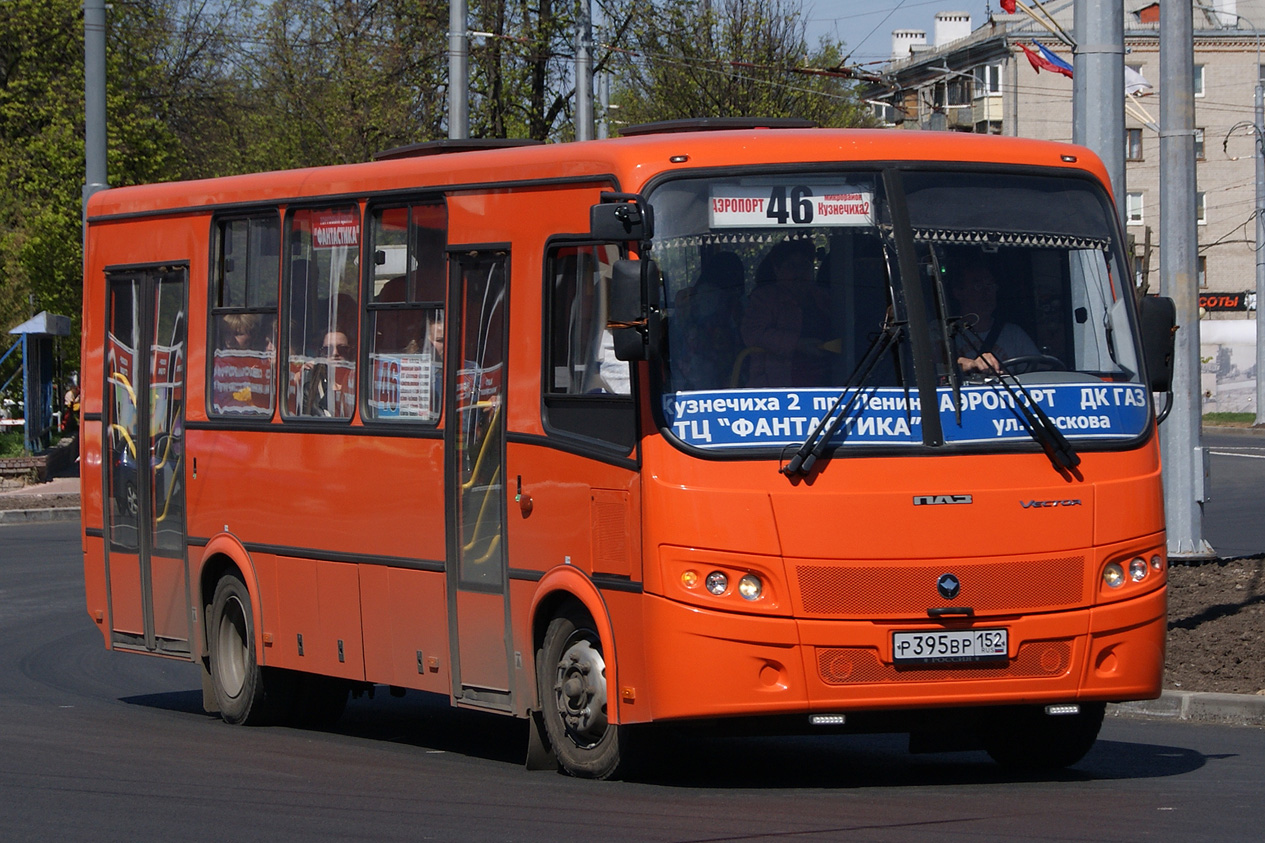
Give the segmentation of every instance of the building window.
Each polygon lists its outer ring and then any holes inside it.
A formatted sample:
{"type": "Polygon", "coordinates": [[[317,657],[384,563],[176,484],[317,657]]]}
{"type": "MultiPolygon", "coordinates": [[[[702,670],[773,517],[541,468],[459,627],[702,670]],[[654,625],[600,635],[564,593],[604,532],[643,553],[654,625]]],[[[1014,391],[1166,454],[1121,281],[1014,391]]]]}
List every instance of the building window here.
{"type": "Polygon", "coordinates": [[[1143,194],[1139,192],[1130,192],[1126,194],[1125,212],[1126,222],[1130,225],[1139,225],[1143,224],[1143,194]]]}
{"type": "Polygon", "coordinates": [[[1195,97],[1203,97],[1205,94],[1205,66],[1200,64],[1193,65],[1193,93],[1195,97]]]}
{"type": "Polygon", "coordinates": [[[1206,193],[1201,191],[1196,193],[1195,210],[1197,225],[1206,225],[1206,193]]]}
{"type": "Polygon", "coordinates": [[[1196,128],[1194,131],[1194,151],[1196,160],[1205,160],[1205,130],[1202,128],[1196,128]]]}
{"type": "Polygon", "coordinates": [[[1139,161],[1143,160],[1143,155],[1142,128],[1126,128],[1126,159],[1130,161],[1139,161]]]}
{"type": "Polygon", "coordinates": [[[1206,256],[1197,256],[1197,283],[1199,288],[1205,288],[1207,285],[1206,256]]]}
{"type": "Polygon", "coordinates": [[[974,68],[975,84],[975,97],[981,97],[1001,94],[1001,67],[998,63],[988,65],[981,65],[974,68]]]}

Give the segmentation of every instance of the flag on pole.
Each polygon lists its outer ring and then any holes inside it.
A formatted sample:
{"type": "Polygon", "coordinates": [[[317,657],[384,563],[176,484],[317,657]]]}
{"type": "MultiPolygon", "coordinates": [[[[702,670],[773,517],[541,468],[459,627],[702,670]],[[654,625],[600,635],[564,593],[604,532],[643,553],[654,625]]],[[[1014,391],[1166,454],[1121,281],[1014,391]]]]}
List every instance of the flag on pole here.
{"type": "Polygon", "coordinates": [[[1039,72],[1044,69],[1050,72],[1061,74],[1070,78],[1073,76],[1073,67],[1038,42],[1034,40],[1033,44],[1037,47],[1038,53],[1023,44],[1019,45],[1024,52],[1035,71],[1039,72]]]}
{"type": "Polygon", "coordinates": [[[1126,65],[1125,70],[1125,93],[1131,96],[1136,95],[1145,95],[1152,92],[1153,87],[1145,77],[1138,71],[1126,65]]]}
{"type": "Polygon", "coordinates": [[[1000,0],[1000,7],[1008,14],[1015,14],[1016,10],[1016,0],[1000,0]]]}

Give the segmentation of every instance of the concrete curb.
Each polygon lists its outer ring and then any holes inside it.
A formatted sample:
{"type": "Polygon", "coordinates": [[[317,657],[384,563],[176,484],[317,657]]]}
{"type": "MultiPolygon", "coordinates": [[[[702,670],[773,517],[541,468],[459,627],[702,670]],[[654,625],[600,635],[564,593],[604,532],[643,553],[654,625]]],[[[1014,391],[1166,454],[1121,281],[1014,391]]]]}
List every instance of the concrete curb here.
{"type": "Polygon", "coordinates": [[[0,510],[0,526],[7,525],[67,521],[80,520],[80,507],[56,507],[54,508],[0,510]]]}
{"type": "Polygon", "coordinates": [[[1226,725],[1265,726],[1265,695],[1231,694],[1165,690],[1157,700],[1131,702],[1112,705],[1107,708],[1110,716],[1153,718],[1226,725]]]}

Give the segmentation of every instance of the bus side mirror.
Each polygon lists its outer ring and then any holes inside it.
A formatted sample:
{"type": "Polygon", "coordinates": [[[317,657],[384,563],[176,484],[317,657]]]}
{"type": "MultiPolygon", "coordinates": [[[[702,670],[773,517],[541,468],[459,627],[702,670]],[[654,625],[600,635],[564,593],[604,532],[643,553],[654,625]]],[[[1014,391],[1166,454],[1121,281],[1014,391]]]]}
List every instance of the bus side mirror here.
{"type": "Polygon", "coordinates": [[[653,237],[653,216],[651,208],[640,194],[605,192],[601,194],[601,203],[590,207],[590,234],[595,239],[609,241],[643,241],[653,237]]]}
{"type": "Polygon", "coordinates": [[[1139,319],[1145,364],[1152,392],[1166,393],[1172,390],[1173,364],[1175,349],[1176,317],[1175,304],[1171,298],[1158,296],[1144,296],[1140,302],[1139,319]]]}
{"type": "Polygon", "coordinates": [[[652,260],[625,260],[617,260],[612,267],[608,313],[608,327],[613,334],[615,358],[624,361],[647,360],[647,350],[657,342],[659,318],[657,298],[659,278],[657,266],[652,260]]]}

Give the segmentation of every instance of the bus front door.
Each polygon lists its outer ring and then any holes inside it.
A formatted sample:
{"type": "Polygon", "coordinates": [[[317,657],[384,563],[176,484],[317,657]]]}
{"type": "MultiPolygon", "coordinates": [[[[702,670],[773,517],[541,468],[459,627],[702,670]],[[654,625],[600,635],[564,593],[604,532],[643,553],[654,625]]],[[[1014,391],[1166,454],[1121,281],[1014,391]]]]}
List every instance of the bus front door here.
{"type": "Polygon", "coordinates": [[[446,479],[449,519],[447,565],[450,653],[454,697],[466,705],[506,710],[512,706],[510,619],[507,589],[505,445],[508,253],[480,252],[458,256],[452,261],[458,318],[449,322],[448,359],[456,362],[447,368],[446,479]]]}
{"type": "Polygon", "coordinates": [[[114,647],[189,656],[191,628],[185,534],[183,416],[187,282],[187,266],[153,266],[108,272],[108,323],[103,420],[106,463],[103,467],[106,519],[111,638],[114,647]]]}

